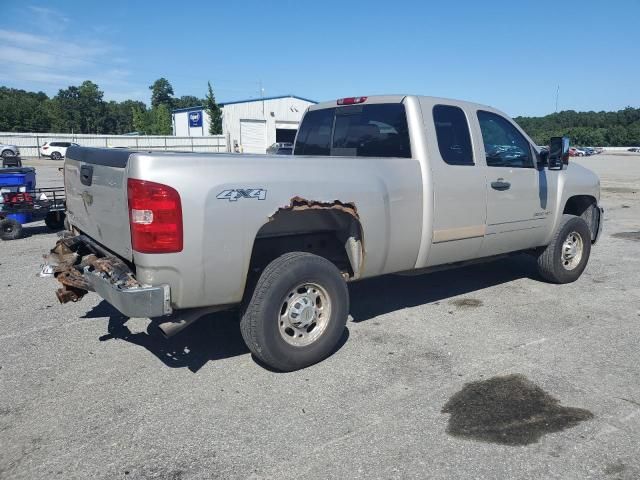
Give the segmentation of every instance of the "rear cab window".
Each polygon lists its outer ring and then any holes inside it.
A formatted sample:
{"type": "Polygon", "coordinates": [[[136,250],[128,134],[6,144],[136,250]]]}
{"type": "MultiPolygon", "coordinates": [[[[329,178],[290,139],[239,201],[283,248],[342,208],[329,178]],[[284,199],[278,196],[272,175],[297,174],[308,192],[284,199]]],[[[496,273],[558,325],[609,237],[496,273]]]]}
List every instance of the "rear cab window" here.
{"type": "Polygon", "coordinates": [[[309,111],[305,116],[298,133],[294,150],[295,155],[385,157],[411,158],[410,142],[405,107],[400,103],[383,103],[385,104],[353,105],[309,111]]]}

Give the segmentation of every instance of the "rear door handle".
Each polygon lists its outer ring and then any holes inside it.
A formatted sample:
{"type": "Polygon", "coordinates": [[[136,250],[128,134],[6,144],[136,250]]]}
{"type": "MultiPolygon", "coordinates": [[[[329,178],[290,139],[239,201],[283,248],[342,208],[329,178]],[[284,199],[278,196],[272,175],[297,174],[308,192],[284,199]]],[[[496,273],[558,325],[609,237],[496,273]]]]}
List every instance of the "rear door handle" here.
{"type": "Polygon", "coordinates": [[[496,190],[501,191],[507,190],[510,189],[511,185],[510,183],[505,181],[501,178],[499,178],[499,179],[493,182],[491,182],[491,187],[496,190]]]}

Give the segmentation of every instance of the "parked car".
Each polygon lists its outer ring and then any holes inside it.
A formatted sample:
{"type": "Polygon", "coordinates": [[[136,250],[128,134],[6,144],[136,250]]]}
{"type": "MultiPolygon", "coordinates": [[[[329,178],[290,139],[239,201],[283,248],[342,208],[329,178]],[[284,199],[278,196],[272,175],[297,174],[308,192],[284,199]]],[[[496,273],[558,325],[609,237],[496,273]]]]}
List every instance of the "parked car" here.
{"type": "Polygon", "coordinates": [[[590,147],[582,147],[582,149],[585,153],[586,156],[590,156],[596,153],[594,148],[590,147]]]}
{"type": "Polygon", "coordinates": [[[76,143],[68,142],[47,142],[40,147],[40,154],[43,156],[47,156],[54,160],[58,160],[64,158],[66,154],[67,149],[71,146],[80,146],[76,143]]]}
{"type": "Polygon", "coordinates": [[[4,144],[0,144],[0,156],[5,159],[8,158],[13,157],[17,157],[21,154],[18,147],[14,145],[4,144]]]}
{"type": "Polygon", "coordinates": [[[627,150],[630,152],[640,152],[640,147],[632,147],[627,150]]]}
{"type": "Polygon", "coordinates": [[[586,155],[585,151],[575,147],[571,147],[569,152],[570,156],[576,157],[581,157],[586,155]]]}
{"type": "Polygon", "coordinates": [[[41,273],[52,271],[62,285],[57,294],[60,302],[77,301],[88,291],[95,291],[126,316],[151,318],[168,337],[207,313],[240,306],[242,336],[251,352],[266,365],[282,371],[304,368],[330,355],[342,339],[349,310],[348,282],[393,273],[424,273],[522,252],[535,256],[541,277],[558,285],[575,281],[582,274],[601,229],[600,182],[593,172],[568,160],[568,138],[551,138],[549,151],[542,152],[515,122],[498,110],[483,105],[430,97],[392,95],[348,98],[311,105],[303,117],[291,157],[221,154],[152,152],[70,147],[64,168],[68,219],[73,233],[59,239],[41,273]]]}
{"type": "Polygon", "coordinates": [[[268,154],[291,155],[293,151],[293,143],[275,143],[269,147],[266,152],[268,154]]]}

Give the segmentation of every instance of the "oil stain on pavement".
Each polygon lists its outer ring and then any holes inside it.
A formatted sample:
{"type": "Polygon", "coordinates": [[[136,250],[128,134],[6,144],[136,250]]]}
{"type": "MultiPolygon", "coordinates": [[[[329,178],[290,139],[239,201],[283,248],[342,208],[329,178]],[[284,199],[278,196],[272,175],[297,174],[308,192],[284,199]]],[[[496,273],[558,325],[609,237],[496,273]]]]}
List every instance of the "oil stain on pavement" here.
{"type": "Polygon", "coordinates": [[[593,414],[584,409],[561,406],[558,400],[553,397],[522,375],[513,375],[494,377],[490,379],[466,384],[463,389],[451,397],[441,411],[450,414],[447,431],[450,435],[470,439],[515,446],[531,444],[537,442],[543,435],[560,431],[575,426],[581,422],[593,418],[593,414]]]}
{"type": "Polygon", "coordinates": [[[451,300],[449,303],[455,307],[464,309],[469,308],[474,308],[482,306],[483,302],[481,300],[473,298],[462,298],[460,299],[451,300]]]}
{"type": "Polygon", "coordinates": [[[640,241],[640,231],[632,231],[628,232],[620,232],[612,234],[613,238],[618,238],[630,240],[640,241]]]}

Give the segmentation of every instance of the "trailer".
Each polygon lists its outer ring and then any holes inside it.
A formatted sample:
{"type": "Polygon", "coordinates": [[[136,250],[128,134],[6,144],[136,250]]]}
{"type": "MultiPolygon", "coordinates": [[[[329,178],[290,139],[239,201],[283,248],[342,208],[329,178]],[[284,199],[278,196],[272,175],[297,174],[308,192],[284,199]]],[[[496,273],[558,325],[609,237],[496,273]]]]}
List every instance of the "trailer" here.
{"type": "Polygon", "coordinates": [[[5,240],[13,240],[23,237],[23,224],[29,222],[43,219],[47,227],[53,231],[65,228],[66,208],[65,187],[55,187],[53,188],[42,188],[18,191],[8,191],[2,192],[2,199],[0,205],[0,239],[5,240]]]}

